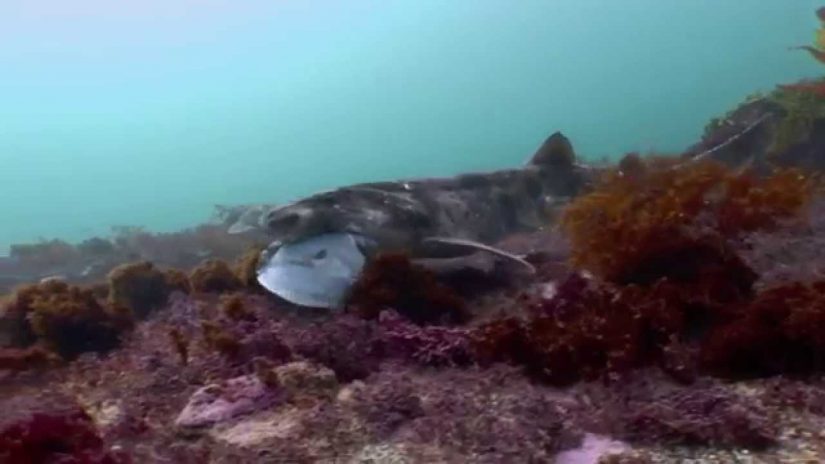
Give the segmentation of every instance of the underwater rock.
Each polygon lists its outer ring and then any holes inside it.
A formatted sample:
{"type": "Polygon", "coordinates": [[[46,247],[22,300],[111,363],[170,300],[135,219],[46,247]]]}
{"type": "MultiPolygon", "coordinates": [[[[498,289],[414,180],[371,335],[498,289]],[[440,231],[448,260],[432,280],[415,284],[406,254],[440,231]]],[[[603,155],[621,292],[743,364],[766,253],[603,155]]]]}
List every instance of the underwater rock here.
{"type": "Polygon", "coordinates": [[[748,263],[760,276],[757,286],[763,288],[784,283],[809,281],[825,274],[825,199],[821,196],[813,200],[807,212],[808,220],[798,227],[786,227],[777,231],[753,233],[746,237],[740,252],[748,263]]]}
{"type": "Polygon", "coordinates": [[[793,379],[780,376],[769,379],[766,383],[766,387],[760,399],[769,407],[789,408],[796,414],[803,414],[808,413],[819,416],[825,416],[825,384],[822,378],[816,379],[793,379]]]}
{"type": "Polygon", "coordinates": [[[66,359],[71,359],[84,352],[93,351],[104,352],[119,345],[121,333],[133,326],[131,314],[118,308],[109,308],[100,303],[91,289],[72,286],[60,280],[20,287],[3,307],[3,326],[14,330],[11,342],[16,346],[27,346],[39,340],[66,359]]]}
{"type": "Polygon", "coordinates": [[[150,262],[144,261],[136,263],[121,265],[112,270],[107,277],[110,289],[108,297],[110,304],[123,306],[130,309],[137,318],[141,319],[147,316],[150,312],[159,308],[167,303],[169,295],[174,291],[181,291],[188,294],[190,284],[184,275],[169,271],[165,272],[158,269],[150,262]]]}
{"type": "Polygon", "coordinates": [[[25,244],[12,244],[9,251],[10,257],[19,261],[45,268],[48,267],[58,267],[67,265],[78,259],[79,253],[77,249],[72,245],[62,240],[53,239],[55,240],[41,241],[37,243],[25,244]]]}
{"type": "Polygon", "coordinates": [[[42,394],[5,398],[0,404],[0,411],[4,411],[0,418],[0,462],[9,463],[67,463],[90,464],[126,464],[132,461],[127,456],[105,450],[103,441],[91,417],[73,398],[58,394],[42,394]]]}
{"type": "MultiPolygon", "coordinates": [[[[371,383],[377,385],[386,382],[382,390],[389,391],[398,390],[396,396],[385,393],[381,397],[396,397],[406,409],[401,410],[409,418],[394,435],[395,440],[412,443],[435,444],[464,458],[463,462],[551,462],[557,453],[580,446],[582,439],[581,431],[572,423],[563,403],[538,387],[513,374],[513,370],[496,368],[492,370],[450,369],[428,375],[381,372],[371,383]],[[409,400],[400,401],[406,397],[405,392],[410,384],[421,399],[422,413],[418,414],[409,400]]],[[[384,420],[394,419],[391,411],[384,420]]]]}
{"type": "Polygon", "coordinates": [[[217,259],[210,259],[203,262],[192,270],[189,277],[193,290],[200,292],[215,293],[229,292],[241,289],[242,285],[241,281],[235,274],[227,262],[217,259]]]}
{"type": "Polygon", "coordinates": [[[418,449],[407,444],[389,443],[382,443],[378,444],[370,444],[357,451],[347,464],[388,463],[409,464],[417,462],[436,462],[441,463],[449,461],[436,449],[418,449]]]}
{"type": "Polygon", "coordinates": [[[588,433],[584,437],[581,446],[574,449],[564,451],[558,454],[555,459],[554,464],[601,464],[601,460],[608,456],[615,455],[629,450],[630,447],[626,443],[601,436],[588,433]]]}
{"type": "Polygon", "coordinates": [[[303,410],[291,407],[287,407],[277,410],[264,412],[243,418],[224,429],[216,429],[211,432],[211,436],[220,441],[236,446],[250,448],[272,440],[289,440],[298,435],[302,425],[301,420],[308,414],[303,410]]]}
{"type": "Polygon", "coordinates": [[[727,389],[719,387],[703,387],[666,393],[660,396],[626,404],[622,415],[625,426],[624,438],[633,443],[664,443],[680,445],[731,447],[751,449],[764,449],[777,443],[778,430],[770,418],[766,409],[752,399],[743,397],[727,389]]]}
{"type": "Polygon", "coordinates": [[[211,384],[203,387],[194,392],[186,405],[175,420],[175,426],[185,429],[194,429],[211,426],[265,408],[284,400],[283,392],[272,390],[256,376],[248,375],[227,380],[221,383],[211,384]]]}
{"type": "Polygon", "coordinates": [[[392,377],[373,383],[369,383],[354,390],[352,401],[355,412],[361,417],[370,430],[371,435],[380,440],[384,440],[390,437],[400,426],[425,415],[420,395],[415,389],[410,379],[403,376],[392,377]]]}
{"type": "Polygon", "coordinates": [[[298,361],[285,364],[274,368],[273,371],[278,381],[279,387],[283,389],[292,397],[296,395],[305,395],[319,397],[332,397],[337,390],[338,384],[334,371],[323,366],[303,361],[298,361]]]}
{"type": "Polygon", "coordinates": [[[285,334],[285,342],[292,347],[293,352],[305,358],[323,365],[333,370],[340,383],[346,383],[353,380],[366,378],[370,373],[378,369],[382,354],[376,348],[380,339],[380,331],[370,322],[345,314],[336,316],[328,320],[314,324],[308,327],[293,330],[285,334]]]}
{"type": "Polygon", "coordinates": [[[685,156],[691,158],[699,156],[711,158],[733,167],[741,166],[754,159],[756,169],[762,169],[768,164],[817,171],[825,170],[825,159],[821,155],[825,146],[825,99],[815,93],[824,86],[821,81],[803,81],[799,83],[779,87],[769,94],[750,98],[724,116],[710,121],[701,140],[687,150],[685,156]]]}
{"type": "Polygon", "coordinates": [[[76,246],[77,250],[82,254],[88,256],[105,256],[114,253],[116,250],[114,243],[109,240],[98,237],[93,237],[83,241],[76,246]]]}

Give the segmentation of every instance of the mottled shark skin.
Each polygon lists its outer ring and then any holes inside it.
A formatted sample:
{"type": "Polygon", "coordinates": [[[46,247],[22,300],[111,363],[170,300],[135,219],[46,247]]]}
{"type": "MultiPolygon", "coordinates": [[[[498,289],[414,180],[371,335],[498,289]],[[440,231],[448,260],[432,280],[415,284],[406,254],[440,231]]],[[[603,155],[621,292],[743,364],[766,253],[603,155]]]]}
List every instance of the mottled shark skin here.
{"type": "Polygon", "coordinates": [[[568,139],[559,132],[548,138],[526,164],[520,168],[439,178],[428,178],[357,184],[319,193],[271,210],[261,219],[264,228],[273,241],[272,249],[322,234],[335,233],[349,233],[369,239],[366,254],[402,250],[409,252],[413,257],[436,258],[486,251],[517,260],[521,259],[489,246],[510,234],[537,230],[551,223],[554,212],[562,202],[581,193],[592,177],[592,169],[576,163],[573,149],[568,139]]]}
{"type": "Polygon", "coordinates": [[[251,205],[239,205],[233,206],[219,205],[215,205],[215,212],[213,216],[213,222],[227,227],[227,233],[232,235],[243,234],[257,231],[261,229],[261,216],[276,206],[272,204],[253,204],[251,205]]]}

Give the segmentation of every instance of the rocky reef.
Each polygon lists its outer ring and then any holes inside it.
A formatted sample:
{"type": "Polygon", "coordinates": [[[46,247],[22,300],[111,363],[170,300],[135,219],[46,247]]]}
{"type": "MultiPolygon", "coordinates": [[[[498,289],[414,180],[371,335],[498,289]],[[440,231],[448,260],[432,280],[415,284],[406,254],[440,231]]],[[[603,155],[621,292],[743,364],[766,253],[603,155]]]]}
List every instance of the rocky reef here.
{"type": "Polygon", "coordinates": [[[139,227],[114,227],[110,237],[94,237],[73,245],[60,239],[45,240],[34,243],[11,245],[9,257],[0,257],[0,293],[10,291],[18,285],[37,281],[45,278],[56,277],[74,284],[89,284],[101,281],[117,266],[143,261],[152,263],[155,267],[170,268],[188,271],[202,263],[205,259],[234,260],[251,247],[266,244],[265,240],[253,231],[242,234],[230,234],[225,223],[208,223],[174,233],[151,233],[139,227]]]}
{"type": "Polygon", "coordinates": [[[240,257],[234,265],[213,259],[185,274],[143,261],[113,269],[104,285],[84,286],[53,280],[21,287],[5,301],[2,330],[9,342],[0,355],[5,411],[0,437],[0,458],[10,462],[552,462],[566,463],[703,461],[803,462],[824,457],[825,385],[822,374],[825,287],[816,273],[824,261],[806,251],[825,235],[817,214],[825,205],[809,170],[777,170],[768,175],[732,169],[708,159],[683,167],[680,160],[631,158],[606,171],[589,193],[571,202],[556,228],[528,237],[511,237],[503,246],[514,250],[527,248],[538,275],[479,293],[459,292],[402,255],[379,256],[370,264],[344,313],[307,312],[274,299],[245,279],[249,257],[240,257]],[[793,266],[797,274],[782,273],[782,266],[793,266]],[[613,246],[601,246],[611,236],[613,246]]]}
{"type": "Polygon", "coordinates": [[[12,259],[32,281],[11,289],[0,307],[0,462],[42,463],[405,462],[480,463],[525,462],[573,464],[708,462],[796,463],[825,461],[825,254],[825,204],[820,173],[825,164],[825,97],[818,82],[803,82],[747,102],[708,126],[704,139],[680,157],[626,155],[619,163],[595,168],[589,191],[571,201],[545,231],[509,237],[498,246],[525,257],[537,269],[534,275],[492,282],[472,273],[447,278],[417,265],[402,253],[379,255],[369,262],[342,312],[296,308],[260,290],[253,273],[261,244],[208,227],[162,237],[131,230],[114,240],[94,239],[73,247],[58,241],[14,248],[12,259]],[[76,268],[93,255],[106,264],[80,278],[39,278],[48,269],[76,268]]]}

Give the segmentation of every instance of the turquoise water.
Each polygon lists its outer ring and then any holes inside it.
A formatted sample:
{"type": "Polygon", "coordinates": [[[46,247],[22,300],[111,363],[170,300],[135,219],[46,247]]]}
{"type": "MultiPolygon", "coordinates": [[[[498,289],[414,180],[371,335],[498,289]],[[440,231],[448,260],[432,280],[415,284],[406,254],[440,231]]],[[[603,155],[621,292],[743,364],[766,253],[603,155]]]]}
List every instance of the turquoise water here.
{"type": "Polygon", "coordinates": [[[214,203],[278,202],[338,185],[368,180],[447,174],[519,165],[553,130],[564,130],[584,158],[616,157],[630,150],[677,151],[697,140],[705,123],[753,92],[824,71],[805,54],[786,51],[787,46],[810,43],[816,28],[815,2],[787,0],[348,0],[344,1],[196,0],[1,0],[0,15],[0,254],[11,243],[54,237],[77,240],[108,231],[111,225],[142,225],[157,231],[173,230],[207,219],[214,203]]]}

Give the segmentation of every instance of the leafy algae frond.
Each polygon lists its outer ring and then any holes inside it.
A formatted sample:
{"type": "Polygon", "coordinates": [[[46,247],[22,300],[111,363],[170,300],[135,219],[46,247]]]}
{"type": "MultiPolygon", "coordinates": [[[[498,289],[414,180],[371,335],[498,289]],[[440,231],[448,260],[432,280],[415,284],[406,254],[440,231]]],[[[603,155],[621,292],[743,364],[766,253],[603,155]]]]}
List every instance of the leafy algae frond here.
{"type": "Polygon", "coordinates": [[[824,7],[817,10],[816,14],[821,23],[820,28],[815,31],[813,46],[807,45],[791,47],[793,49],[806,51],[815,59],[825,64],[825,7],[824,7]]]}

